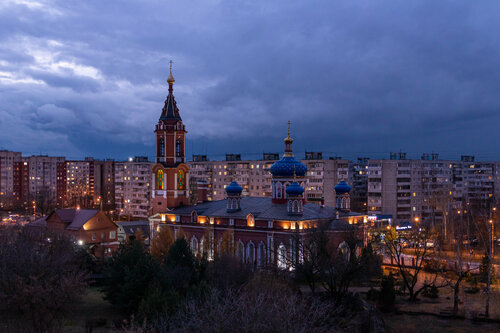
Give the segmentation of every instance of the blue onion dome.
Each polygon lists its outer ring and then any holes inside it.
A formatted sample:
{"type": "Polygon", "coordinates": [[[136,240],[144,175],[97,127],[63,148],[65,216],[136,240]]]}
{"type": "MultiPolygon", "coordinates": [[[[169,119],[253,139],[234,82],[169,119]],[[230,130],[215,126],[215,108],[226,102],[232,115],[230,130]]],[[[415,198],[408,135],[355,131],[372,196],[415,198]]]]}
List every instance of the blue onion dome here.
{"type": "Polygon", "coordinates": [[[286,193],[291,196],[299,196],[303,194],[304,192],[304,188],[300,186],[297,182],[293,182],[291,185],[286,188],[286,193]]]}
{"type": "Polygon", "coordinates": [[[229,194],[241,194],[243,189],[237,182],[233,181],[225,188],[226,193],[229,194]]]}
{"type": "Polygon", "coordinates": [[[339,182],[334,188],[337,194],[340,194],[349,193],[352,187],[346,182],[342,180],[342,181],[339,182]]]}
{"type": "Polygon", "coordinates": [[[270,171],[273,176],[282,177],[287,177],[291,178],[295,175],[299,177],[304,177],[307,171],[307,167],[302,163],[298,161],[292,156],[283,156],[280,160],[276,162],[270,167],[270,171]]]}

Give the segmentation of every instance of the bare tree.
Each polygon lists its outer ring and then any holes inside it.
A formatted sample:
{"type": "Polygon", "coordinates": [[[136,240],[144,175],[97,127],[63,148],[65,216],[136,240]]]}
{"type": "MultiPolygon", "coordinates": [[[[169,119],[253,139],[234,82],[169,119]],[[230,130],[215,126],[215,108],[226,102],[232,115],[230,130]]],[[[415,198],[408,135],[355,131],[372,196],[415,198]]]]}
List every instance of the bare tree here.
{"type": "Polygon", "coordinates": [[[63,320],[69,315],[71,308],[81,296],[85,289],[87,274],[80,261],[76,247],[73,242],[57,235],[35,232],[26,229],[0,228],[0,309],[12,318],[19,331],[26,329],[42,332],[53,331],[56,325],[61,325],[63,320]]]}
{"type": "Polygon", "coordinates": [[[415,301],[420,293],[431,286],[435,285],[437,274],[429,281],[425,280],[419,287],[419,276],[422,271],[425,262],[429,260],[430,251],[427,242],[429,236],[427,231],[423,230],[411,229],[411,231],[397,232],[393,227],[385,233],[385,250],[392,258],[402,278],[405,287],[408,291],[410,301],[415,301]],[[408,256],[404,252],[405,246],[408,246],[408,256]],[[411,261],[407,259],[412,257],[411,264],[409,267],[408,265],[411,261]],[[405,262],[405,256],[407,260],[405,262]]]}
{"type": "MultiPolygon", "coordinates": [[[[442,275],[448,286],[452,288],[454,293],[453,304],[453,313],[457,315],[459,303],[460,284],[471,274],[472,252],[470,237],[469,219],[466,219],[467,223],[464,223],[463,212],[459,212],[461,213],[453,216],[453,218],[449,219],[450,233],[452,241],[452,262],[453,268],[445,271],[445,267],[438,265],[442,275]]],[[[438,258],[448,260],[448,256],[443,252],[441,248],[438,248],[438,258]]]]}

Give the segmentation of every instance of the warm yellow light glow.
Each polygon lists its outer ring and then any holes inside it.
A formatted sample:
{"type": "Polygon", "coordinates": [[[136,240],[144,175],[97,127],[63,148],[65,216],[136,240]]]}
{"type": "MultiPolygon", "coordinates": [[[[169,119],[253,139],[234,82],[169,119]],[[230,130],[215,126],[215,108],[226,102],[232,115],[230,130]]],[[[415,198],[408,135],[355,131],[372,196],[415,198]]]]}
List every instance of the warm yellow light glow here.
{"type": "Polygon", "coordinates": [[[295,230],[296,229],[296,225],[295,222],[291,222],[291,224],[290,225],[292,230],[295,230]]]}
{"type": "Polygon", "coordinates": [[[419,222],[419,217],[415,217],[414,220],[415,222],[419,222]]]}

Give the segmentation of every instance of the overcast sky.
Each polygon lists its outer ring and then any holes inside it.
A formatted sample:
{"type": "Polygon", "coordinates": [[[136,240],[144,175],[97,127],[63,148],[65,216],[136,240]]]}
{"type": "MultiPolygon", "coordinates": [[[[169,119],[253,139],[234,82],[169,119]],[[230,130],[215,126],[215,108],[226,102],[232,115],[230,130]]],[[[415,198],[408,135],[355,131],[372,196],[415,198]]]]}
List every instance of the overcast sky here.
{"type": "Polygon", "coordinates": [[[459,158],[461,154],[473,154],[480,159],[500,159],[500,1],[289,1],[237,1],[109,0],[61,1],[1,0],[0,5],[0,148],[31,154],[65,155],[69,158],[96,157],[122,159],[129,156],[154,154],[154,129],[167,94],[168,60],[174,60],[174,93],[188,132],[187,143],[188,154],[207,154],[213,159],[221,159],[225,153],[241,153],[247,158],[260,158],[263,152],[282,152],[287,120],[291,120],[295,155],[302,157],[305,151],[321,151],[327,156],[387,158],[390,151],[404,151],[414,158],[425,152],[438,152],[442,158],[459,158]]]}

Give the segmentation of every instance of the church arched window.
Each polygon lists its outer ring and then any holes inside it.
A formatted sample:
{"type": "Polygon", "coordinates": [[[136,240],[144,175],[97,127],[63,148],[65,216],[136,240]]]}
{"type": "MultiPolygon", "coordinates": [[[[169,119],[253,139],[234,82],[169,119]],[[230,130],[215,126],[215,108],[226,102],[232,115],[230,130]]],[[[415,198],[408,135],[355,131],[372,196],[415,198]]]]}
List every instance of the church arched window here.
{"type": "Polygon", "coordinates": [[[191,216],[191,222],[193,223],[197,223],[198,221],[198,215],[196,211],[192,211],[191,216]]]}
{"type": "Polygon", "coordinates": [[[293,205],[293,212],[298,213],[299,211],[299,204],[297,200],[294,200],[293,205]]]}
{"type": "Polygon", "coordinates": [[[281,243],[278,248],[278,258],[277,265],[278,263],[278,268],[282,269],[286,269],[287,264],[286,261],[286,248],[284,244],[282,243],[281,243]]]}
{"type": "Polygon", "coordinates": [[[277,182],[276,185],[276,198],[282,198],[282,194],[283,190],[282,184],[281,182],[277,182]]]}
{"type": "Polygon", "coordinates": [[[179,169],[177,173],[177,189],[180,190],[184,190],[185,188],[185,175],[184,170],[180,169],[179,169]]]}
{"type": "Polygon", "coordinates": [[[339,245],[338,250],[339,255],[343,257],[346,260],[344,261],[349,261],[350,257],[350,248],[348,244],[344,241],[339,245]]]}
{"type": "Polygon", "coordinates": [[[236,254],[238,258],[240,258],[241,261],[244,262],[244,256],[245,252],[244,245],[241,240],[239,240],[236,247],[236,254]]]}
{"type": "Polygon", "coordinates": [[[196,237],[194,236],[192,236],[191,241],[191,245],[190,243],[191,250],[194,256],[197,256],[198,252],[198,241],[196,237]]]}
{"type": "Polygon", "coordinates": [[[253,266],[255,263],[255,247],[252,241],[250,241],[247,246],[247,263],[253,266]]]}
{"type": "Polygon", "coordinates": [[[162,157],[165,156],[165,143],[164,138],[160,138],[159,143],[159,150],[158,155],[162,157]]]}
{"type": "Polygon", "coordinates": [[[164,173],[161,169],[157,171],[157,190],[164,190],[165,184],[164,177],[164,173]]]}
{"type": "Polygon", "coordinates": [[[176,140],[176,155],[177,157],[181,157],[182,155],[182,141],[180,140],[176,140]]]}
{"type": "Polygon", "coordinates": [[[253,227],[255,224],[255,220],[253,215],[252,214],[248,214],[247,219],[247,224],[249,227],[253,227]]]}
{"type": "Polygon", "coordinates": [[[261,241],[258,246],[257,253],[257,266],[259,267],[263,267],[261,266],[265,265],[266,259],[266,252],[264,243],[261,241]]]}

